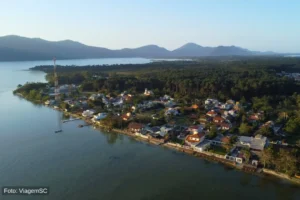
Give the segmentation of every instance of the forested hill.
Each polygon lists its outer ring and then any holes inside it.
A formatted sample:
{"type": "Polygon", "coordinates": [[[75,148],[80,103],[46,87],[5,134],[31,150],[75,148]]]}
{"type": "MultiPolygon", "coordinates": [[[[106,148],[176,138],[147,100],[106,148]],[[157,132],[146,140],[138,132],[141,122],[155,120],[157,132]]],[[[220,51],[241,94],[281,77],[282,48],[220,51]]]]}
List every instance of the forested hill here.
{"type": "MultiPolygon", "coordinates": [[[[255,58],[228,60],[221,60],[207,59],[192,61],[156,62],[145,64],[135,64],[115,65],[107,66],[103,65],[99,66],[58,66],[59,80],[60,84],[69,83],[82,84],[83,90],[96,91],[102,90],[115,91],[123,91],[123,90],[140,93],[146,88],[155,90],[157,94],[162,95],[166,93],[181,98],[189,99],[213,97],[223,100],[230,98],[237,100],[244,98],[249,100],[254,97],[267,98],[269,102],[275,102],[300,91],[300,83],[288,77],[277,75],[280,71],[293,72],[300,72],[300,58],[284,58],[280,57],[276,58],[259,58],[255,58]]],[[[53,66],[37,66],[31,70],[39,70],[47,72],[47,80],[53,83],[53,66]]]]}
{"type": "Polygon", "coordinates": [[[272,52],[264,52],[252,51],[235,46],[204,47],[194,43],[188,43],[177,49],[171,51],[156,45],[148,45],[137,48],[126,48],[118,50],[112,50],[107,48],[88,46],[81,43],[69,40],[66,40],[54,42],[45,40],[38,38],[29,38],[11,35],[12,36],[6,36],[0,37],[0,61],[12,61],[35,60],[51,60],[54,56],[58,59],[75,59],[98,58],[132,57],[158,58],[191,57],[216,56],[231,56],[229,55],[248,56],[258,55],[275,54],[272,52]]]}

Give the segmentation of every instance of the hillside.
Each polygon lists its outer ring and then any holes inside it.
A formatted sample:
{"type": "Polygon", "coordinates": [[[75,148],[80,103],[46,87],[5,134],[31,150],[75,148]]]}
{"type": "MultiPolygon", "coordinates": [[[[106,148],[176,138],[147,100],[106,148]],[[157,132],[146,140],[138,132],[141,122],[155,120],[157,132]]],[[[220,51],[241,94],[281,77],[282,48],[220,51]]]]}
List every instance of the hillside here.
{"type": "MultiPolygon", "coordinates": [[[[160,58],[189,57],[216,56],[223,56],[240,55],[247,56],[264,54],[261,52],[254,52],[238,47],[232,46],[204,47],[194,43],[188,43],[177,49],[170,51],[162,47],[155,45],[149,45],[136,48],[126,48],[118,50],[111,50],[106,48],[89,46],[81,43],[69,40],[66,40],[54,42],[45,40],[38,38],[29,38],[12,35],[0,37],[0,61],[12,61],[35,60],[49,60],[55,57],[58,59],[73,59],[96,58],[130,57],[160,58]]],[[[272,55],[272,52],[268,53],[272,55]]]]}

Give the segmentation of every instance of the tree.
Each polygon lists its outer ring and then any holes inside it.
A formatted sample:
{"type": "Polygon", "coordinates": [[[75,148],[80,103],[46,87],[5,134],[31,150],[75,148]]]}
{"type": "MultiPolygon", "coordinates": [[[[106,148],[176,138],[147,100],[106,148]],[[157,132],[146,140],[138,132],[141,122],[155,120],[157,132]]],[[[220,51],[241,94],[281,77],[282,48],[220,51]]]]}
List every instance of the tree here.
{"type": "Polygon", "coordinates": [[[281,172],[288,174],[289,176],[293,176],[297,171],[297,159],[295,155],[291,151],[284,149],[280,149],[279,153],[278,154],[277,158],[275,161],[275,170],[281,172]]]}
{"type": "Polygon", "coordinates": [[[237,142],[238,138],[236,135],[232,135],[234,136],[230,137],[230,144],[233,145],[237,142]]]}
{"type": "Polygon", "coordinates": [[[251,156],[250,150],[248,149],[242,149],[241,152],[242,152],[245,159],[246,163],[248,163],[251,156]]]}
{"type": "Polygon", "coordinates": [[[269,136],[273,135],[273,131],[272,128],[269,127],[269,126],[265,126],[261,128],[258,130],[258,133],[264,136],[269,136]]]}
{"type": "Polygon", "coordinates": [[[212,139],[216,137],[217,135],[217,129],[215,125],[212,125],[210,128],[208,136],[209,139],[212,139]]]}
{"type": "Polygon", "coordinates": [[[299,134],[300,130],[300,118],[296,117],[297,118],[293,117],[295,118],[290,118],[287,122],[285,127],[285,131],[291,134],[299,134]]]}
{"type": "Polygon", "coordinates": [[[241,123],[240,127],[239,128],[239,133],[243,135],[249,135],[252,129],[251,126],[250,126],[246,123],[241,123]]]}
{"type": "Polygon", "coordinates": [[[89,108],[94,108],[95,106],[94,102],[92,101],[88,101],[88,104],[89,108]]]}
{"type": "Polygon", "coordinates": [[[28,98],[31,99],[35,99],[37,94],[37,91],[33,89],[31,90],[30,91],[28,95],[28,98]]]}
{"type": "Polygon", "coordinates": [[[245,115],[242,115],[242,122],[245,123],[246,123],[247,119],[245,115]]]}
{"type": "Polygon", "coordinates": [[[269,147],[263,150],[261,155],[261,159],[264,165],[264,167],[272,165],[274,161],[274,151],[272,147],[269,147]]]}

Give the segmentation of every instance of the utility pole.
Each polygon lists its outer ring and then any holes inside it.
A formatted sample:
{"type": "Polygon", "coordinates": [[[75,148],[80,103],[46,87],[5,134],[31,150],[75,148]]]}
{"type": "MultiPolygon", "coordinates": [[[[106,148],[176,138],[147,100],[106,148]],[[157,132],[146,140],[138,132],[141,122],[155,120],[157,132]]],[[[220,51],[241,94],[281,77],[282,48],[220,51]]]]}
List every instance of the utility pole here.
{"type": "Polygon", "coordinates": [[[53,59],[54,63],[54,78],[55,92],[54,90],[55,95],[55,99],[56,103],[59,103],[60,101],[60,91],[58,83],[58,78],[56,70],[56,58],[53,59]]]}
{"type": "MultiPolygon", "coordinates": [[[[53,59],[54,65],[54,83],[55,89],[54,91],[55,95],[55,99],[57,106],[59,105],[60,101],[60,92],[58,82],[58,77],[56,71],[56,58],[53,59]]],[[[57,133],[62,132],[62,128],[61,121],[60,113],[58,112],[57,111],[58,117],[58,123],[59,129],[54,132],[57,133]]]]}

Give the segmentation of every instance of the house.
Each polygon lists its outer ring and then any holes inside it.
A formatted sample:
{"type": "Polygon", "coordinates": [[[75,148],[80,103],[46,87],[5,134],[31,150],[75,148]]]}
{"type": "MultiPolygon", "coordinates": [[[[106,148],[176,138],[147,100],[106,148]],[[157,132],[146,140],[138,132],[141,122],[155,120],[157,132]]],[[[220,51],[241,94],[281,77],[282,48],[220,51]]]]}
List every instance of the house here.
{"type": "Polygon", "coordinates": [[[228,129],[232,128],[232,124],[227,122],[223,122],[220,124],[220,128],[223,130],[230,130],[228,129]]]}
{"type": "Polygon", "coordinates": [[[203,152],[210,147],[211,143],[211,142],[207,140],[204,140],[198,144],[194,147],[194,150],[199,152],[203,152]]]}
{"type": "Polygon", "coordinates": [[[226,120],[220,116],[216,116],[213,118],[213,122],[219,124],[224,122],[226,120]]]}
{"type": "Polygon", "coordinates": [[[98,115],[94,115],[93,119],[95,120],[99,120],[103,119],[107,117],[107,113],[99,113],[98,115]]]}
{"type": "Polygon", "coordinates": [[[203,133],[194,133],[196,134],[191,134],[187,135],[185,139],[185,143],[191,146],[195,146],[197,145],[204,140],[205,136],[205,134],[203,133]]]}
{"type": "Polygon", "coordinates": [[[152,91],[147,89],[148,88],[145,88],[144,95],[147,96],[153,95],[153,92],[152,91]]]}
{"type": "Polygon", "coordinates": [[[190,107],[195,110],[199,108],[200,107],[196,104],[194,104],[190,107]]]}
{"type": "Polygon", "coordinates": [[[226,104],[221,104],[220,108],[223,109],[228,110],[232,108],[234,106],[232,104],[224,103],[226,104]]]}
{"type": "Polygon", "coordinates": [[[226,101],[226,104],[234,105],[235,103],[235,101],[231,99],[230,99],[226,101]]]}
{"type": "Polygon", "coordinates": [[[147,127],[145,128],[145,132],[153,135],[155,134],[159,134],[161,129],[160,127],[156,126],[154,127],[147,127]]]}
{"type": "Polygon", "coordinates": [[[252,150],[260,151],[264,150],[264,148],[268,145],[268,141],[266,137],[263,136],[258,134],[254,137],[242,136],[240,136],[238,141],[236,145],[242,147],[248,147],[252,150]]]}
{"type": "Polygon", "coordinates": [[[216,112],[213,110],[210,111],[205,114],[210,117],[214,117],[217,116],[217,112],[216,112]]]}
{"type": "Polygon", "coordinates": [[[208,121],[207,116],[205,115],[201,115],[199,118],[199,123],[203,125],[205,125],[208,121]]]}
{"type": "Polygon", "coordinates": [[[225,136],[221,138],[222,145],[223,144],[227,145],[230,144],[231,137],[229,136],[225,136]]]}
{"type": "Polygon", "coordinates": [[[82,116],[84,117],[88,117],[89,118],[93,117],[93,116],[95,112],[94,110],[86,110],[82,112],[82,116]]]}
{"type": "Polygon", "coordinates": [[[174,115],[174,116],[179,115],[179,113],[177,109],[172,108],[168,108],[165,112],[166,117],[167,116],[174,115]]]}
{"type": "Polygon", "coordinates": [[[47,102],[46,100],[44,104],[47,105],[54,105],[56,101],[54,100],[47,100],[47,102]]]}
{"type": "Polygon", "coordinates": [[[211,104],[215,105],[219,103],[219,101],[215,99],[208,99],[206,100],[205,101],[205,105],[210,105],[211,104]]]}
{"type": "Polygon", "coordinates": [[[242,109],[242,105],[238,102],[237,101],[233,108],[234,110],[239,111],[242,109]]]}
{"type": "Polygon", "coordinates": [[[129,131],[131,131],[133,133],[141,133],[141,132],[145,126],[143,124],[134,122],[131,122],[128,126],[129,131]]]}
{"type": "Polygon", "coordinates": [[[228,114],[234,117],[238,116],[237,115],[237,112],[233,109],[232,109],[228,111],[228,114]]]}
{"type": "Polygon", "coordinates": [[[248,118],[248,121],[251,122],[255,122],[259,120],[262,120],[263,116],[263,114],[261,113],[255,113],[251,114],[248,118]]]}
{"type": "Polygon", "coordinates": [[[273,129],[274,134],[279,135],[277,134],[281,135],[279,134],[282,128],[282,125],[278,124],[275,124],[272,129],[273,129]]]}
{"type": "Polygon", "coordinates": [[[131,113],[129,112],[125,114],[124,114],[121,116],[122,120],[127,121],[131,118],[131,113]]]}
{"type": "Polygon", "coordinates": [[[173,128],[167,125],[165,125],[161,127],[159,133],[158,134],[163,137],[168,134],[172,132],[173,130],[173,128]]]}
{"type": "Polygon", "coordinates": [[[117,98],[112,101],[113,106],[119,106],[123,104],[123,99],[121,98],[117,98]]]}
{"type": "Polygon", "coordinates": [[[89,100],[95,101],[96,100],[104,97],[104,95],[99,93],[100,94],[92,94],[89,98],[89,100]]]}
{"type": "Polygon", "coordinates": [[[164,106],[167,107],[172,107],[176,106],[176,103],[172,100],[168,100],[170,101],[164,102],[164,106]]]}
{"type": "Polygon", "coordinates": [[[200,133],[202,132],[204,127],[201,125],[195,125],[188,127],[188,131],[193,134],[200,133]]]}
{"type": "Polygon", "coordinates": [[[127,95],[122,96],[123,99],[128,102],[132,101],[132,99],[133,95],[129,94],[125,94],[127,95]]]}
{"type": "Polygon", "coordinates": [[[268,121],[262,125],[261,128],[264,127],[266,127],[273,128],[275,124],[274,123],[273,121],[268,121]]]}

